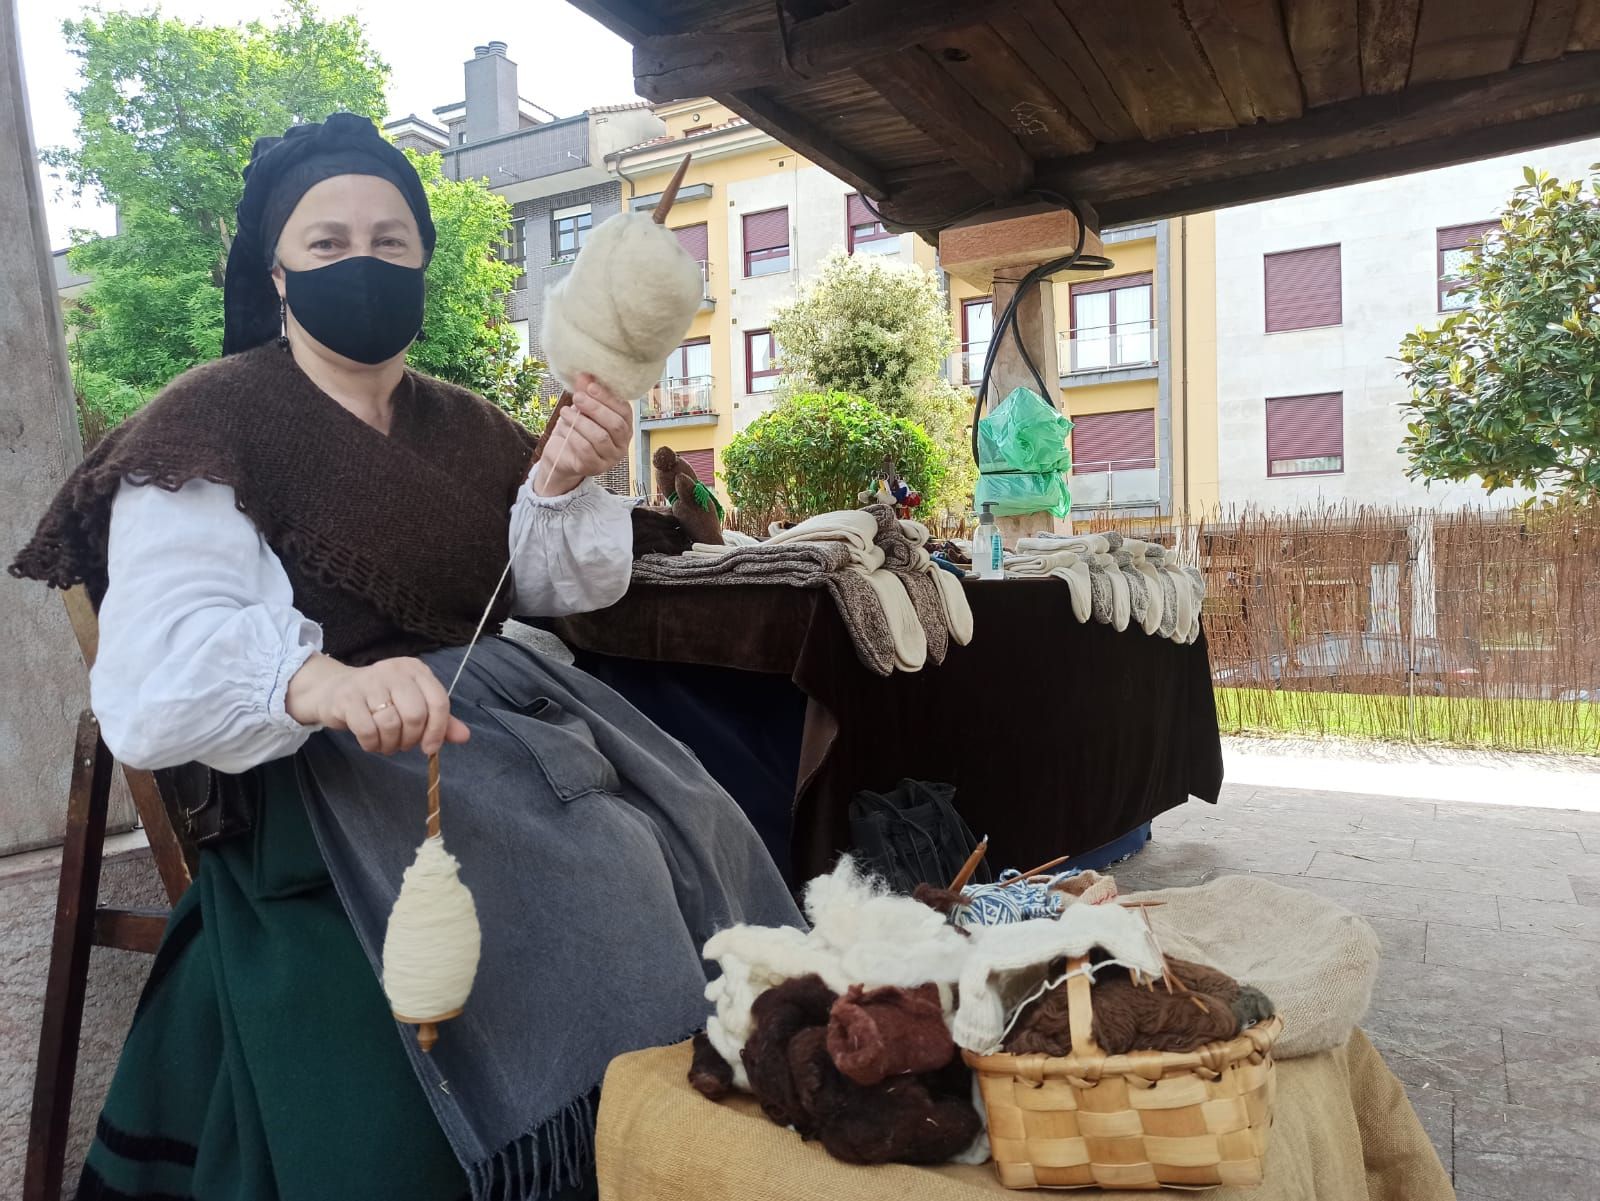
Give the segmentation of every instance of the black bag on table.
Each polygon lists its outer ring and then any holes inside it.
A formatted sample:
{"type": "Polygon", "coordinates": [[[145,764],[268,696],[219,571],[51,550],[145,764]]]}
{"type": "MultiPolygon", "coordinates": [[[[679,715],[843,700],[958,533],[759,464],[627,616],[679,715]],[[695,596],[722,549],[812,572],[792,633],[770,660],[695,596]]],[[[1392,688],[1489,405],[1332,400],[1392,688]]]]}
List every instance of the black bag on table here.
{"type": "MultiPolygon", "coordinates": [[[[895,891],[910,894],[920,882],[946,888],[979,843],[953,805],[954,785],[906,779],[887,793],[859,791],[850,804],[849,814],[852,848],[862,868],[885,879],[895,891]]],[[[989,882],[992,878],[986,865],[980,863],[973,882],[989,882]]]]}

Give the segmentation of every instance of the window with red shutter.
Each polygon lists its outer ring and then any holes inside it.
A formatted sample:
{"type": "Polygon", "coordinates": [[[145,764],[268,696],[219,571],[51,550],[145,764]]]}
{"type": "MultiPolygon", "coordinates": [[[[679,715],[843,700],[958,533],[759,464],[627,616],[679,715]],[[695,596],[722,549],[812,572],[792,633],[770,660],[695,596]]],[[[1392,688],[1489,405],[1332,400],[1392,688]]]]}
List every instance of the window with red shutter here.
{"type": "Polygon", "coordinates": [[[694,225],[679,227],[673,231],[682,247],[691,258],[702,263],[708,261],[708,227],[705,222],[694,225]]]}
{"type": "Polygon", "coordinates": [[[1473,294],[1459,284],[1461,269],[1466,260],[1474,255],[1479,244],[1486,235],[1501,229],[1500,221],[1488,221],[1443,228],[1437,230],[1437,275],[1438,307],[1440,312],[1454,311],[1471,307],[1473,294]]]}
{"type": "Polygon", "coordinates": [[[1331,393],[1266,399],[1266,451],[1268,476],[1280,476],[1341,473],[1344,469],[1342,403],[1342,393],[1331,393]]]}
{"type": "Polygon", "coordinates": [[[899,236],[889,231],[871,211],[864,199],[859,194],[853,193],[846,196],[846,219],[848,252],[854,255],[858,250],[864,253],[896,253],[899,248],[899,236]]]}
{"type": "Polygon", "coordinates": [[[678,456],[693,468],[698,479],[709,488],[714,488],[715,469],[715,453],[713,449],[689,451],[678,451],[678,456]]]}
{"type": "Polygon", "coordinates": [[[1072,434],[1072,471],[1078,474],[1111,471],[1150,469],[1155,467],[1155,411],[1141,410],[1086,415],[1076,418],[1072,434]]]}
{"type": "Polygon", "coordinates": [[[786,207],[746,215],[742,217],[743,237],[744,274],[748,277],[773,274],[789,270],[790,263],[788,211],[786,207]]]}
{"type": "Polygon", "coordinates": [[[746,359],[746,391],[753,394],[770,391],[777,387],[782,372],[776,361],[775,341],[770,330],[746,330],[745,337],[746,359]]]}
{"type": "Polygon", "coordinates": [[[1342,321],[1342,287],[1340,246],[1336,244],[1264,255],[1266,332],[1274,332],[1339,325],[1342,321]]]}

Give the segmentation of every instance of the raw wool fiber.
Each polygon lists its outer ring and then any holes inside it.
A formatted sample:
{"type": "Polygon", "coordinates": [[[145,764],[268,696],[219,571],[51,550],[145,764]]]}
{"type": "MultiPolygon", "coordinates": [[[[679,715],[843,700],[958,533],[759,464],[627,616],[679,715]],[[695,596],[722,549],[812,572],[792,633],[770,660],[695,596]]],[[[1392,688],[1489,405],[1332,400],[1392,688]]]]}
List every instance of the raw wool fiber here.
{"type": "Polygon", "coordinates": [[[415,1022],[435,1021],[461,1010],[471,990],[480,957],[481,933],[472,894],[459,879],[459,864],[438,835],[424,839],[411,866],[405,870],[382,947],[383,985],[395,1016],[415,1022]]]}
{"type": "Polygon", "coordinates": [[[946,1026],[938,989],[932,984],[913,989],[889,988],[866,990],[855,984],[832,1006],[827,1039],[828,1051],[838,1069],[857,1084],[872,1085],[892,1076],[938,1070],[949,1063],[956,1049],[946,1026]]]}
{"type": "Polygon", "coordinates": [[[1367,921],[1316,895],[1247,876],[1228,876],[1200,886],[1136,894],[1133,900],[1162,903],[1144,909],[1164,953],[1206,964],[1266,993],[1284,1021],[1284,1030],[1272,1049],[1276,1059],[1290,1059],[1343,1045],[1368,1009],[1379,962],[1381,944],[1367,921]]]}
{"type": "Polygon", "coordinates": [[[681,247],[672,231],[656,223],[647,212],[632,212],[615,215],[592,230],[569,273],[547,292],[540,340],[552,374],[570,390],[579,372],[590,372],[618,396],[627,400],[642,395],[659,379],[668,354],[683,340],[701,301],[702,283],[698,266],[681,247]]]}

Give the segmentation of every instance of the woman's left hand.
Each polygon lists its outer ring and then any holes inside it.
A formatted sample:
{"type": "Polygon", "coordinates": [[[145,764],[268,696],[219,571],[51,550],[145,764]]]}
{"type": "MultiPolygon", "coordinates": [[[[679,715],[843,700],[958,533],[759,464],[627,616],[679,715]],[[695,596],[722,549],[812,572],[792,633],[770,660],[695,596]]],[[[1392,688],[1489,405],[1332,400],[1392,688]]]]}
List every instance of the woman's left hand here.
{"type": "Polygon", "coordinates": [[[627,453],[632,431],[632,405],[619,398],[590,374],[578,375],[571,405],[563,409],[540,456],[534,490],[541,496],[559,496],[571,491],[587,478],[605,473],[623,460],[627,453]]]}

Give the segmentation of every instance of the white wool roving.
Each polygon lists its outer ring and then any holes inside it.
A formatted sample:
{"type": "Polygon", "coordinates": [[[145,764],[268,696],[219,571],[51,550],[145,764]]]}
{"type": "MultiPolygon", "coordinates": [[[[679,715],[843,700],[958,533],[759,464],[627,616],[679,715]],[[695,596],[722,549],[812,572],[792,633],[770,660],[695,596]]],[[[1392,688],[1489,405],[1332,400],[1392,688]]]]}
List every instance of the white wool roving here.
{"type": "Polygon", "coordinates": [[[480,956],[481,934],[473,898],[459,877],[459,861],[445,849],[441,836],[425,838],[412,865],[406,870],[387,928],[382,951],[383,986],[396,1018],[415,1024],[428,1024],[456,1015],[462,1008],[472,988],[480,956]]]}
{"type": "Polygon", "coordinates": [[[1151,976],[1161,975],[1163,959],[1140,915],[1117,904],[1090,905],[1070,905],[1057,920],[1044,919],[971,929],[972,948],[959,983],[960,1003],[950,1030],[957,1045],[979,1054],[992,1054],[1000,1047],[1009,1017],[1008,1002],[1026,991],[1026,982],[1041,975],[1056,959],[1084,956],[1097,946],[1118,961],[1151,976]],[[1028,977],[1020,989],[1011,977],[1028,977]]]}
{"type": "Polygon", "coordinates": [[[675,234],[644,212],[619,213],[593,229],[568,274],[548,290],[539,341],[552,373],[570,390],[578,374],[589,371],[623,400],[643,396],[659,378],[668,355],[680,344],[702,300],[700,267],[680,245],[675,234]]]}

